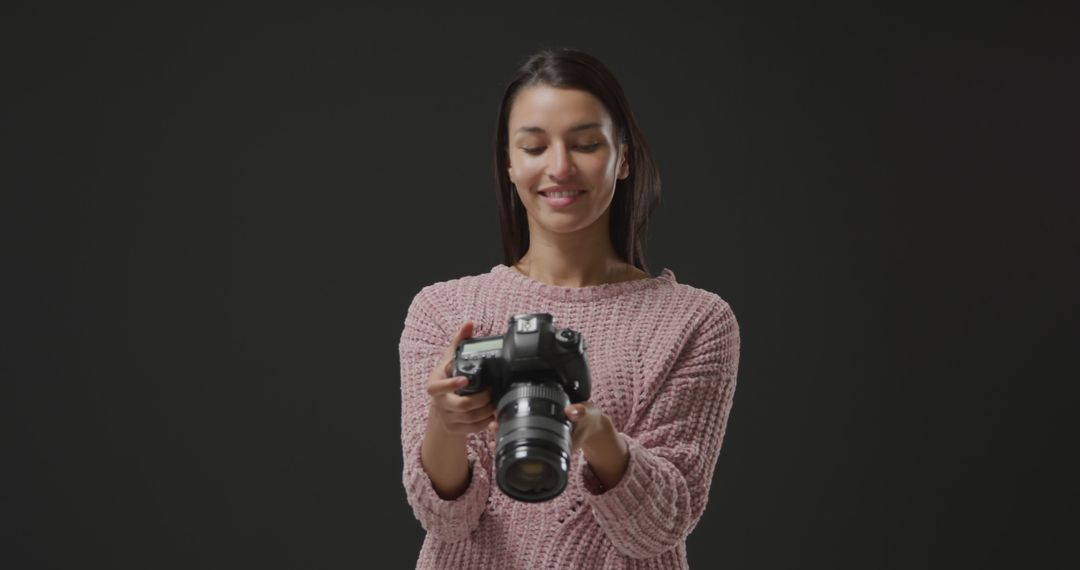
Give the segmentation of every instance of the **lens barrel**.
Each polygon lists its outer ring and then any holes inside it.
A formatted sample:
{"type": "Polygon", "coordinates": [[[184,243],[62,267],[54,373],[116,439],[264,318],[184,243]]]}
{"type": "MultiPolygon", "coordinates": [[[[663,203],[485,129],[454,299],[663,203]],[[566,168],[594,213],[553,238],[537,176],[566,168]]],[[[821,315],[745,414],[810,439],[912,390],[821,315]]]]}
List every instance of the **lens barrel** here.
{"type": "Polygon", "coordinates": [[[571,402],[560,384],[552,382],[533,383],[521,382],[512,385],[499,401],[496,409],[499,424],[495,461],[497,483],[504,493],[520,501],[535,502],[548,500],[562,493],[567,484],[572,442],[570,424],[562,410],[571,402]]]}

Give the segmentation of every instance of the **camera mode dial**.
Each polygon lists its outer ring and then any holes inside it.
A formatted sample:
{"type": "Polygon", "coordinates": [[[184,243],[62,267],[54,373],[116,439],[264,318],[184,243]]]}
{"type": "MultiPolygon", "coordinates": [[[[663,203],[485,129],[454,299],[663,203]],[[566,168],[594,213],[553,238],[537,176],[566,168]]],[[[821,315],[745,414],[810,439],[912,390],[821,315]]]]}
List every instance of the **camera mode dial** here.
{"type": "Polygon", "coordinates": [[[560,344],[571,349],[576,348],[579,353],[583,353],[585,349],[584,342],[579,333],[571,329],[561,329],[555,336],[556,341],[560,344]]]}

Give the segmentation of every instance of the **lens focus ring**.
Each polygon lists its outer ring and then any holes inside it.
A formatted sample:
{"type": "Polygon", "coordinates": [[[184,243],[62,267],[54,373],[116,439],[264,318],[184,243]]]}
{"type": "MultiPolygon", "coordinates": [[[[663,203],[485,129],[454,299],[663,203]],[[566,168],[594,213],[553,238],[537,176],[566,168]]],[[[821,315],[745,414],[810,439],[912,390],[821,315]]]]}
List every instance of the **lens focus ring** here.
{"type": "Polygon", "coordinates": [[[559,403],[564,407],[570,404],[569,398],[565,391],[560,387],[550,383],[536,384],[530,384],[524,383],[513,386],[500,400],[495,408],[501,410],[506,403],[515,400],[531,398],[540,398],[559,403]]]}

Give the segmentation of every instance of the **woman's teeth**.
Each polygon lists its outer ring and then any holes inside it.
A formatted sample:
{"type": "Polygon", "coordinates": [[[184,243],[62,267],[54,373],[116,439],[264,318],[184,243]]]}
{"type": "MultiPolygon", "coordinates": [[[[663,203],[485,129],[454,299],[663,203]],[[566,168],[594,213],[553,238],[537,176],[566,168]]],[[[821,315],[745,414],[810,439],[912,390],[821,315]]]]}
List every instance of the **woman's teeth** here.
{"type": "Polygon", "coordinates": [[[553,197],[568,197],[577,195],[584,192],[582,191],[561,191],[559,192],[543,192],[542,194],[546,196],[553,197]]]}

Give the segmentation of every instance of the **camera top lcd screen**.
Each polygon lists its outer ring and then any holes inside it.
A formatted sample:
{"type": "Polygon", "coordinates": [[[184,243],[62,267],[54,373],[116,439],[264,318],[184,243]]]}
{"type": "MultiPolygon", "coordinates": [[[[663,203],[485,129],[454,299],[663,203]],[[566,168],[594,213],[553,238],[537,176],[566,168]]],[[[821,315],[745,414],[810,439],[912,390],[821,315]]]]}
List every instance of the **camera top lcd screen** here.
{"type": "Polygon", "coordinates": [[[466,344],[462,347],[462,354],[469,354],[477,352],[482,352],[497,349],[501,349],[503,342],[502,337],[494,339],[466,344]]]}

